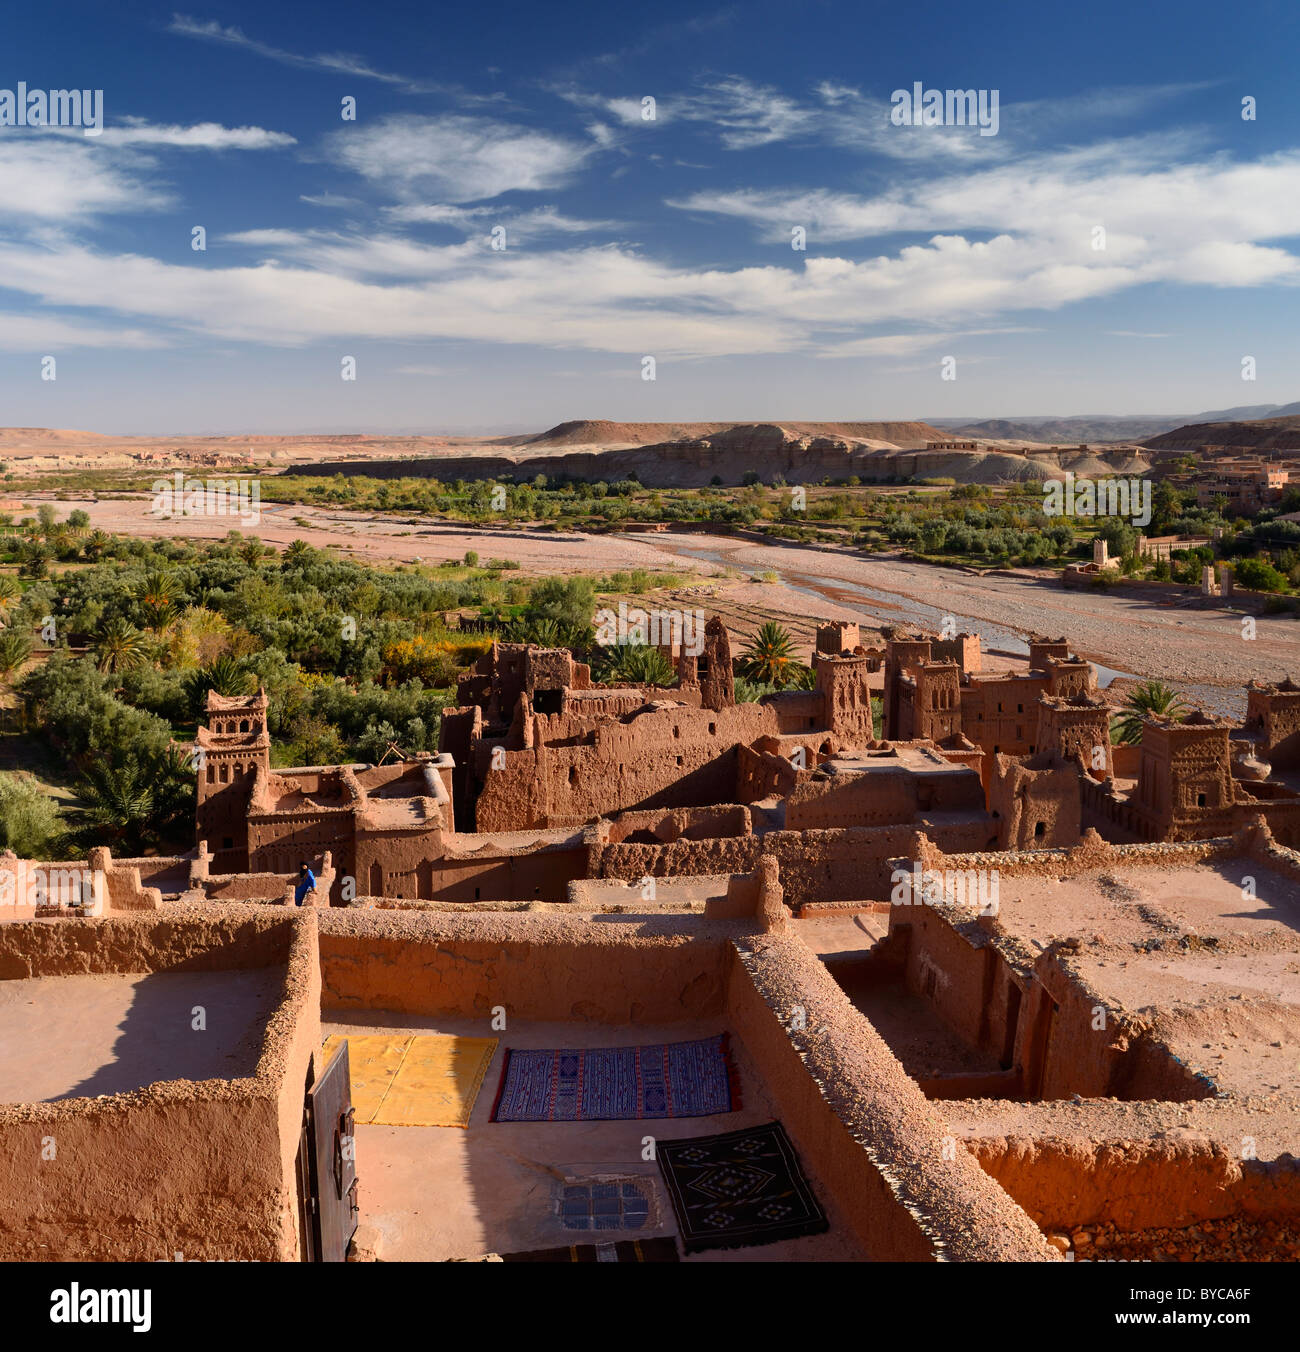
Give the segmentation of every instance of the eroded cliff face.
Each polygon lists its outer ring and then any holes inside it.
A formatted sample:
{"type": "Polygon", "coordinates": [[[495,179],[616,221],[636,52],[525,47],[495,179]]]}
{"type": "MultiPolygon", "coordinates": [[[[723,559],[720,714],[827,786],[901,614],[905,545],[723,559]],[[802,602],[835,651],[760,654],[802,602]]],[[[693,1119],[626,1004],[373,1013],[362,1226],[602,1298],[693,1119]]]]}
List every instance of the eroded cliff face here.
{"type": "MultiPolygon", "coordinates": [[[[633,476],[646,487],[704,487],[717,479],[727,486],[739,485],[747,474],[756,473],[762,482],[807,483],[856,477],[868,483],[911,478],[951,478],[960,482],[1005,483],[1049,477],[1071,470],[1077,475],[1145,473],[1150,462],[1132,450],[1080,451],[925,450],[926,443],[945,440],[943,433],[923,423],[690,425],[719,430],[646,444],[603,445],[577,442],[572,439],[601,431],[618,436],[660,425],[564,424],[565,433],[552,441],[532,440],[530,446],[576,447],[539,454],[509,453],[368,462],[364,473],[377,477],[431,477],[443,480],[526,480],[542,473],[550,478],[613,482],[633,476]]],[[[297,471],[306,474],[356,473],[356,462],[323,462],[297,471]]]]}
{"type": "Polygon", "coordinates": [[[1276,418],[1190,424],[1147,439],[1144,444],[1153,449],[1182,449],[1194,451],[1205,445],[1243,447],[1259,449],[1300,450],[1300,416],[1284,416],[1276,418]]]}

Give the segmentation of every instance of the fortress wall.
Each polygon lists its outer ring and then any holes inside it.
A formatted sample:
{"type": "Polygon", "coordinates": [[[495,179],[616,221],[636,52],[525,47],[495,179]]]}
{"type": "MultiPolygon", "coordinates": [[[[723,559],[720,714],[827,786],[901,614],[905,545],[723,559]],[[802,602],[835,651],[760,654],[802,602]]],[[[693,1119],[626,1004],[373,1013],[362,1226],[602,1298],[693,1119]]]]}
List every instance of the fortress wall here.
{"type": "Polygon", "coordinates": [[[623,844],[629,836],[639,831],[648,831],[665,844],[681,839],[704,840],[733,836],[742,837],[752,834],[751,811],[743,804],[720,804],[712,807],[684,808],[623,813],[609,826],[608,839],[611,844],[623,844]]]}
{"type": "Polygon", "coordinates": [[[821,1197],[851,1227],[871,1260],[1052,1261],[1053,1252],[1025,1213],[954,1140],[945,1121],[906,1073],[867,1019],[852,1004],[803,940],[785,931],[735,945],[727,1001],[728,1014],[777,1101],[782,1122],[812,1174],[821,1197]]]}
{"type": "Polygon", "coordinates": [[[187,910],[183,919],[148,916],[0,927],[0,976],[9,977],[95,972],[209,971],[284,965],[283,995],[268,1021],[254,1075],[236,1080],[171,1080],[103,1097],[0,1106],[0,1260],[157,1261],[182,1253],[186,1259],[293,1261],[300,1255],[295,1164],[302,1118],[303,1093],[313,1048],[319,1043],[319,986],[313,917],[281,918],[250,912],[209,916],[187,910]]]}
{"type": "Polygon", "coordinates": [[[1048,1137],[992,1136],[965,1142],[981,1165],[1043,1228],[1063,1229],[1086,1224],[1109,1223],[1124,1231],[1186,1226],[1206,1220],[1233,1216],[1256,1217],[1295,1216],[1300,1213],[1300,1161],[1287,1155],[1275,1161],[1241,1160],[1217,1142],[1167,1139],[1090,1141],[1048,1137]]]}
{"type": "Polygon", "coordinates": [[[732,928],[702,922],[699,916],[654,917],[637,923],[634,932],[626,923],[594,924],[585,917],[532,913],[459,914],[365,910],[339,910],[321,914],[321,968],[326,1009],[381,1009],[429,1015],[482,1016],[486,1034],[493,1008],[504,1007],[508,1018],[607,1023],[666,1023],[715,1015],[722,1011],[726,976],[725,940],[732,928]]]}
{"type": "Polygon", "coordinates": [[[561,902],[567,899],[569,882],[586,876],[587,848],[580,844],[570,849],[495,856],[487,851],[483,857],[442,857],[431,864],[431,889],[434,899],[447,902],[474,902],[482,899],[561,902]]]}
{"type": "Polygon", "coordinates": [[[928,998],[936,1014],[970,1046],[1001,1045],[984,1030],[993,990],[996,969],[1000,964],[996,952],[958,932],[938,908],[925,904],[910,904],[890,909],[890,935],[906,934],[904,980],[908,991],[928,998]]]}
{"type": "MultiPolygon", "coordinates": [[[[779,863],[786,904],[796,911],[806,904],[833,901],[888,901],[892,890],[892,860],[914,854],[919,829],[911,825],[770,832],[766,835],[674,841],[665,845],[611,844],[595,847],[594,876],[634,880],[646,875],[655,877],[751,871],[761,855],[772,855],[779,863]]],[[[985,846],[989,822],[975,821],[928,828],[936,840],[956,849],[985,846]]]]}

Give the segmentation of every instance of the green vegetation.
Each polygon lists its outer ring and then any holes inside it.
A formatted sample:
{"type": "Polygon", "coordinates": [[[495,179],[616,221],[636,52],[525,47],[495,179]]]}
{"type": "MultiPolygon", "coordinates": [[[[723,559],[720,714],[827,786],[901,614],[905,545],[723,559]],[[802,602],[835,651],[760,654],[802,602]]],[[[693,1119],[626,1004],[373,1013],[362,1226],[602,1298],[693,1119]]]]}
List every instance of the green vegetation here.
{"type": "Polygon", "coordinates": [[[1143,723],[1150,716],[1162,716],[1181,721],[1190,710],[1178,692],[1158,680],[1149,680],[1141,683],[1130,692],[1121,713],[1112,723],[1112,736],[1114,741],[1125,744],[1136,744],[1141,741],[1143,723]]]}
{"type": "Polygon", "coordinates": [[[775,621],[767,621],[761,625],[743,652],[737,668],[738,672],[747,682],[776,691],[791,688],[810,688],[812,671],[794,659],[794,644],[789,631],[775,621]]]}
{"type": "Polygon", "coordinates": [[[61,857],[64,830],[55,801],[44,791],[35,777],[27,772],[0,773],[0,848],[10,850],[21,858],[38,859],[61,857]]]}
{"type": "Polygon", "coordinates": [[[599,669],[598,678],[602,683],[611,685],[644,683],[659,686],[669,686],[676,683],[677,674],[672,664],[657,647],[639,644],[624,644],[607,649],[608,657],[599,669]]]}
{"type": "MultiPolygon", "coordinates": [[[[128,854],[190,843],[195,771],[177,744],[192,741],[210,689],[231,695],[267,689],[273,764],[377,760],[392,741],[408,751],[436,749],[442,708],[454,701],[456,680],[497,637],[593,649],[598,584],[645,591],[662,581],[651,573],[506,581],[501,567],[478,568],[473,550],[453,569],[403,565],[383,569],[346,562],[297,540],[281,556],[234,531],[221,543],[98,536],[56,519],[51,507],[35,527],[57,574],[20,583],[0,572],[0,672],[15,679],[22,733],[10,733],[33,747],[37,737],[52,749],[59,776],[76,797],[65,821],[38,781],[0,776],[0,807],[12,798],[11,830],[29,853],[80,849],[100,841],[128,854]],[[463,633],[446,612],[478,612],[481,632],[463,633]],[[30,664],[38,628],[47,640],[30,664]]],[[[644,674],[623,679],[657,680],[659,653],[650,650],[625,658],[644,674]]],[[[25,530],[0,557],[12,566],[36,536],[25,530]]]]}

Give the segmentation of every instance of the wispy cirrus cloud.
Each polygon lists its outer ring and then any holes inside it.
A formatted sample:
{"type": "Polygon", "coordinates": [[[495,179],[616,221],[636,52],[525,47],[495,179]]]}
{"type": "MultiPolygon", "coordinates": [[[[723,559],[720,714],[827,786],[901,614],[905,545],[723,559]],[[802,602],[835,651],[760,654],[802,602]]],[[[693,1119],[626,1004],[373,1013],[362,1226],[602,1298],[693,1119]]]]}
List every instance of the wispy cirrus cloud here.
{"type": "MultiPolygon", "coordinates": [[[[902,160],[994,162],[1028,150],[1064,132],[1081,133],[1118,121],[1135,119],[1171,102],[1213,89],[1215,82],[1192,82],[1102,89],[1053,99],[1012,101],[1000,99],[1000,130],[998,136],[984,136],[973,126],[898,126],[893,123],[891,93],[873,93],[841,82],[822,80],[804,94],[791,93],[734,73],[699,78],[693,87],[657,97],[653,124],[692,123],[728,151],[750,151],[781,143],[826,145],[844,150],[902,160]]],[[[605,95],[569,86],[552,90],[576,106],[596,111],[627,129],[646,122],[640,97],[605,95]]],[[[899,83],[911,93],[913,82],[910,74],[899,83]]]]}
{"type": "Polygon", "coordinates": [[[414,79],[400,74],[379,70],[362,56],[348,52],[304,53],[278,47],[250,36],[237,26],[225,25],[213,20],[203,20],[175,12],[166,30],[175,35],[230,47],[288,66],[379,82],[405,93],[419,94],[440,93],[455,94],[463,100],[484,104],[501,101],[502,96],[496,94],[484,96],[469,94],[458,85],[414,79]]]}
{"type": "MultiPolygon", "coordinates": [[[[151,123],[144,118],[128,117],[117,124],[105,127],[97,138],[98,145],[140,149],[258,150],[287,148],[298,143],[292,135],[255,126],[229,127],[213,122],[185,125],[151,123]]],[[[36,134],[63,138],[81,136],[80,130],[71,128],[48,128],[36,134]]]]}
{"type": "Polygon", "coordinates": [[[398,86],[409,86],[414,83],[403,76],[378,70],[359,55],[344,52],[308,54],[290,51],[251,37],[235,26],[228,26],[212,20],[200,20],[188,15],[174,13],[167,31],[177,35],[238,48],[281,64],[348,75],[398,86]]]}
{"type": "Polygon", "coordinates": [[[47,315],[7,312],[0,312],[0,350],[17,352],[54,351],[77,348],[122,349],[136,349],[145,350],[165,346],[166,337],[155,331],[99,325],[47,315]]]}
{"type": "Polygon", "coordinates": [[[551,205],[525,210],[493,205],[468,207],[448,204],[403,204],[383,208],[384,217],[395,223],[441,225],[469,234],[481,235],[497,226],[504,227],[507,233],[507,245],[540,237],[613,232],[620,228],[618,221],[576,218],[564,214],[551,205]]]}

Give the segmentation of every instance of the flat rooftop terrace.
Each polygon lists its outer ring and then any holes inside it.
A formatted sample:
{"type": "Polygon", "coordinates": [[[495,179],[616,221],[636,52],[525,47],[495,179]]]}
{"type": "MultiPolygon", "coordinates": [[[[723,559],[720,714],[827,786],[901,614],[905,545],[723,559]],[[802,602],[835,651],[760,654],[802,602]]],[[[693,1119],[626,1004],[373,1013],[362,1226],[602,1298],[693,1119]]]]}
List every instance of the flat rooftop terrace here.
{"type": "Polygon", "coordinates": [[[262,1050],[267,1022],[283,994],[283,967],[212,971],[48,976],[0,981],[0,1103],[25,1103],[116,1094],[166,1080],[235,1079],[253,1075],[262,1050]],[[205,1028],[194,1029],[195,1006],[203,1007],[205,1028]]]}
{"type": "Polygon", "coordinates": [[[1289,943],[1300,944],[1300,884],[1245,856],[1236,859],[1167,869],[1107,867],[1069,877],[1000,874],[998,919],[1007,931],[1024,940],[1046,946],[1053,938],[1080,937],[1114,943],[1144,944],[1152,940],[1179,938],[1261,940],[1272,934],[1289,943]],[[1253,896],[1246,887],[1246,878],[1253,879],[1253,896]]]}
{"type": "MultiPolygon", "coordinates": [[[[731,1054],[741,1082],[741,1110],[708,1117],[548,1123],[494,1123],[490,1121],[506,1048],[583,1048],[684,1041],[707,1037],[727,1029],[723,1018],[631,1027],[579,1022],[511,1021],[508,1031],[493,1033],[485,1020],[370,1011],[338,1022],[341,1011],[323,1013],[322,1035],[435,1034],[500,1038],[466,1128],[357,1124],[356,1154],[362,1224],[373,1226],[383,1235],[380,1256],[386,1261],[441,1261],[675,1235],[678,1227],[656,1162],[642,1158],[644,1137],[671,1140],[724,1133],[782,1117],[753,1061],[737,1038],[731,1038],[731,1054]],[[597,1231],[567,1228],[559,1210],[565,1189],[596,1179],[627,1181],[649,1201],[644,1223],[597,1231]]],[[[816,1174],[814,1161],[800,1153],[803,1169],[831,1223],[828,1232],[770,1244],[687,1255],[678,1250],[684,1262],[863,1261],[850,1229],[836,1214],[835,1198],[816,1174]]]]}
{"type": "Polygon", "coordinates": [[[1108,867],[1067,878],[1001,877],[998,920],[1010,934],[1044,948],[1054,938],[1077,937],[1082,945],[1069,959],[1070,970],[1108,1005],[1140,1017],[1177,1058],[1236,1096],[1300,1093],[1300,884],[1254,858],[1241,857],[1167,869],[1108,867]]]}

